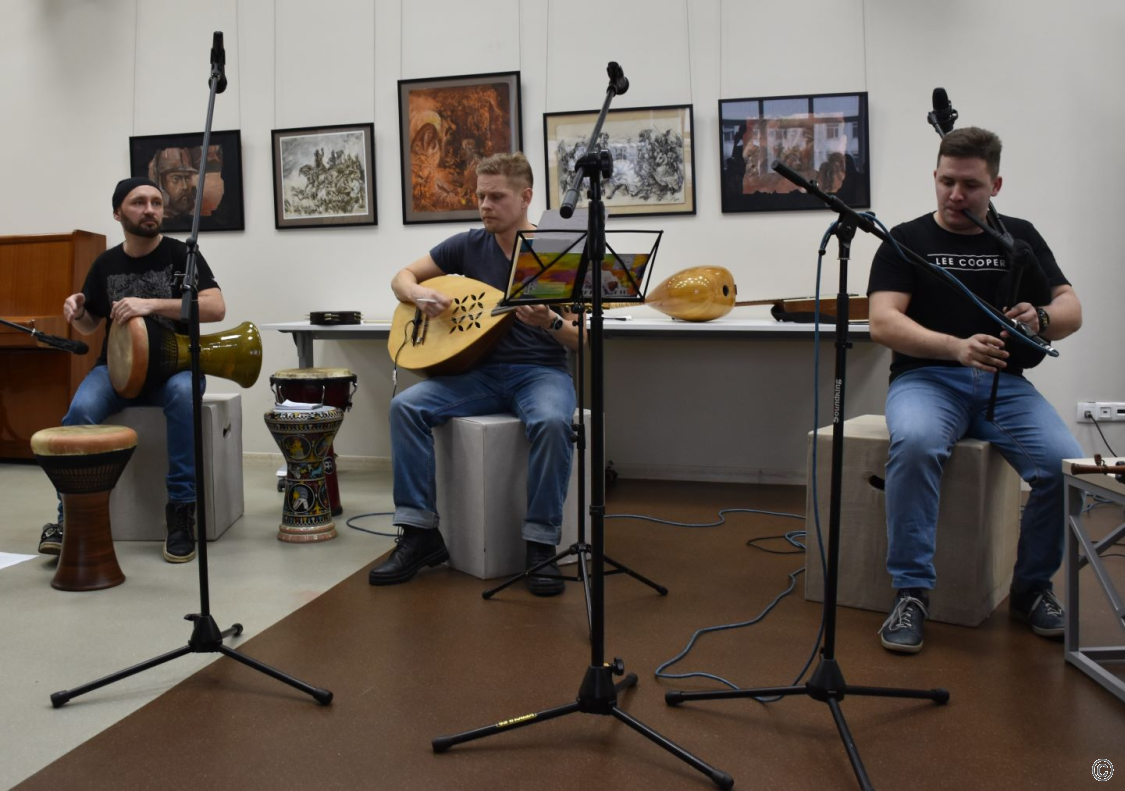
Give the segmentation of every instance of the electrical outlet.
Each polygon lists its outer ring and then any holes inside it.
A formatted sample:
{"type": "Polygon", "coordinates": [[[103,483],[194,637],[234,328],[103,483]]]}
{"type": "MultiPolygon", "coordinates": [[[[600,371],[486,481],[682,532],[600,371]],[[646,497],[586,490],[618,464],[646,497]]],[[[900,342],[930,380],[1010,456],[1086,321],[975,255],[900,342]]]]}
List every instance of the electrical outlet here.
{"type": "Polygon", "coordinates": [[[1099,421],[1125,421],[1125,403],[1119,402],[1097,402],[1097,418],[1099,421]]]}
{"type": "Polygon", "coordinates": [[[1092,423],[1091,417],[1097,418],[1096,402],[1078,402],[1076,413],[1076,422],[1092,423]]]}
{"type": "Polygon", "coordinates": [[[1099,423],[1106,422],[1125,422],[1125,402],[1078,402],[1076,410],[1076,422],[1092,423],[1095,418],[1099,423]]]}

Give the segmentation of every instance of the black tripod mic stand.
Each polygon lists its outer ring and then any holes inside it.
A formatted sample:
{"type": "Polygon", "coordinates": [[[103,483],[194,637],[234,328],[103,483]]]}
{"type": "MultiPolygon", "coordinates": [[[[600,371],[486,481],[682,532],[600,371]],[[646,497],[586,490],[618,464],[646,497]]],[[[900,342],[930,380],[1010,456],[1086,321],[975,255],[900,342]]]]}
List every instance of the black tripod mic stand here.
{"type": "MultiPolygon", "coordinates": [[[[591,658],[574,702],[505,720],[498,723],[454,735],[434,738],[431,745],[435,753],[441,753],[458,744],[536,724],[577,712],[612,716],[709,777],[719,788],[730,789],[734,782],[730,775],[711,766],[623,711],[618,706],[618,694],[638,683],[637,674],[629,673],[619,682],[614,682],[613,675],[624,675],[624,662],[618,658],[606,663],[604,647],[604,500],[605,475],[592,475],[591,493],[592,573],[590,578],[592,609],[591,658]]],[[[612,174],[612,161],[608,152],[598,151],[595,144],[613,96],[626,91],[629,85],[617,63],[611,62],[608,70],[610,81],[603,106],[584,155],[577,164],[575,177],[564,201],[561,214],[570,217],[577,198],[576,186],[583,179],[589,179],[589,215],[584,262],[576,279],[579,289],[585,281],[586,268],[592,267],[591,290],[592,311],[591,326],[592,465],[595,470],[604,470],[604,365],[603,361],[601,264],[606,248],[601,179],[612,174]]]]}
{"type": "MultiPolygon", "coordinates": [[[[552,564],[576,555],[576,572],[574,576],[561,575],[562,579],[569,582],[579,582],[583,585],[589,630],[592,638],[593,618],[588,564],[593,555],[593,546],[586,541],[586,499],[585,456],[586,444],[584,402],[584,360],[586,305],[576,301],[571,306],[573,313],[577,315],[578,340],[576,389],[577,395],[578,421],[573,425],[578,482],[576,502],[578,518],[578,533],[576,542],[554,556],[510,578],[501,584],[482,593],[482,597],[487,600],[500,591],[552,564]]],[[[666,596],[669,590],[608,556],[604,556],[604,562],[613,568],[604,575],[626,574],[657,591],[662,596],[666,596]]],[[[538,575],[553,578],[555,575],[538,575]]]]}
{"type": "Polygon", "coordinates": [[[674,706],[686,701],[804,695],[828,705],[860,786],[866,790],[872,787],[839,703],[848,695],[921,699],[944,705],[950,698],[946,689],[919,690],[850,685],[846,682],[836,655],[836,620],[843,461],[847,352],[851,345],[849,341],[847,271],[852,240],[862,218],[835,198],[827,195],[780,163],[774,169],[826,202],[841,215],[834,231],[838,243],[840,263],[835,335],[835,366],[833,423],[828,561],[824,587],[824,636],[820,651],[820,661],[809,680],[803,685],[708,691],[668,691],[665,696],[666,703],[674,706]]]}
{"type": "Polygon", "coordinates": [[[210,611],[207,555],[205,485],[202,430],[202,392],[201,388],[199,310],[196,259],[197,245],[205,172],[213,111],[216,94],[224,89],[226,84],[223,68],[225,61],[221,32],[216,32],[212,52],[209,102],[202,144],[192,231],[187,243],[189,249],[183,285],[182,318],[189,323],[189,348],[191,356],[193,428],[197,523],[196,528],[200,589],[200,612],[185,615],[185,620],[193,622],[193,629],[187,645],[73,689],[54,692],[49,698],[56,709],[76,697],[191,653],[219,653],[312,696],[319,704],[326,705],[332,701],[333,693],[327,689],[317,688],[224,645],[224,638],[241,635],[244,627],[237,623],[221,632],[210,611]]]}

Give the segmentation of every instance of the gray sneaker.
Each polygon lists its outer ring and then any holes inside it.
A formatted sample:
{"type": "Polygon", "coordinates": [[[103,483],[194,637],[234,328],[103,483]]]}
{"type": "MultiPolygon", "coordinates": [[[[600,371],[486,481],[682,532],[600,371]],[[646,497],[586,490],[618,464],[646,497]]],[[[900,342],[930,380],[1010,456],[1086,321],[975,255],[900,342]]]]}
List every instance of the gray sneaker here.
{"type": "Polygon", "coordinates": [[[928,592],[921,588],[908,588],[898,590],[896,601],[889,615],[880,628],[879,633],[883,647],[891,651],[905,653],[918,653],[923,647],[924,620],[928,617],[928,592]]]}
{"type": "Polygon", "coordinates": [[[1064,610],[1051,588],[1039,588],[1020,593],[1012,591],[1009,600],[1009,612],[1012,617],[1029,624],[1034,633],[1043,637],[1055,639],[1063,637],[1065,630],[1064,610]]]}

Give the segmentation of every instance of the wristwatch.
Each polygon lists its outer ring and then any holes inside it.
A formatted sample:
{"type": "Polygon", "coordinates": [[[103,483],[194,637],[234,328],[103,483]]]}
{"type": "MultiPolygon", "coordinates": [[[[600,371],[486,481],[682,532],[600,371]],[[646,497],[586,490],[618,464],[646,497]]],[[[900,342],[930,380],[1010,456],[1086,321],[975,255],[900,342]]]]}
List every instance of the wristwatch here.
{"type": "Polygon", "coordinates": [[[554,314],[554,319],[550,325],[548,329],[552,332],[558,332],[563,328],[564,324],[564,320],[558,314],[554,314]]]}
{"type": "Polygon", "coordinates": [[[1044,308],[1040,307],[1035,308],[1038,318],[1039,328],[1040,332],[1046,330],[1050,324],[1050,316],[1044,308]]]}

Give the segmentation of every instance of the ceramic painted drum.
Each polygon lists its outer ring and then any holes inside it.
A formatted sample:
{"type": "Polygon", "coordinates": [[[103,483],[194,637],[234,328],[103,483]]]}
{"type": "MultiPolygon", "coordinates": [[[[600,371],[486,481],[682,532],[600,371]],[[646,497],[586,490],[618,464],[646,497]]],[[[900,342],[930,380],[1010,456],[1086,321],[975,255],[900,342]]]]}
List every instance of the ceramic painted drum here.
{"type": "Polygon", "coordinates": [[[324,469],[332,442],[343,420],[343,410],[328,406],[311,406],[307,409],[276,408],[265,412],[265,422],[285,458],[287,472],[284,484],[284,500],[278,540],[296,543],[306,543],[330,540],[337,535],[332,515],[324,469]]]}
{"type": "MultiPolygon", "coordinates": [[[[357,377],[350,369],[340,368],[280,369],[269,378],[277,404],[287,401],[332,406],[348,412],[351,408],[353,395],[357,388],[357,377]]],[[[336,453],[331,446],[325,461],[325,480],[327,484],[332,516],[343,514],[336,469],[336,453]]]]}

